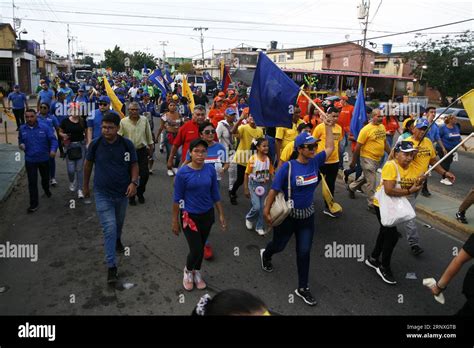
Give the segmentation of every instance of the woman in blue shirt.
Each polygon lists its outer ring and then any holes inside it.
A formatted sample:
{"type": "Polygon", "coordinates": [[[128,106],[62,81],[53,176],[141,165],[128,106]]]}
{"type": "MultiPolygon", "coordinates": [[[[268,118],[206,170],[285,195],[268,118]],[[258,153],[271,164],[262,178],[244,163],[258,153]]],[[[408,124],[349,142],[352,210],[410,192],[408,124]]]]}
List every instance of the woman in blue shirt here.
{"type": "MultiPolygon", "coordinates": [[[[447,152],[451,151],[455,147],[462,141],[459,125],[456,123],[457,119],[455,115],[451,114],[446,117],[444,121],[445,123],[439,130],[439,134],[443,144],[447,152]]],[[[453,153],[444,160],[440,165],[448,172],[453,161],[454,153],[453,153]]],[[[445,154],[442,148],[437,144],[436,149],[439,157],[443,158],[445,154]]],[[[439,181],[447,186],[454,185],[451,181],[446,178],[439,181]]],[[[466,145],[462,144],[463,148],[467,151],[466,145]]]]}
{"type": "Polygon", "coordinates": [[[271,261],[273,255],[284,250],[292,235],[295,233],[298,276],[298,287],[295,291],[296,295],[303,299],[308,305],[314,306],[316,302],[310,291],[308,281],[309,275],[310,255],[315,227],[314,218],[314,205],[313,201],[314,193],[318,183],[319,168],[324,165],[325,161],[334,151],[334,142],[332,128],[335,122],[331,115],[321,117],[325,125],[326,137],[325,150],[314,156],[318,140],[305,132],[297,136],[295,140],[295,150],[298,154],[297,159],[285,163],[276,173],[272,186],[265,203],[264,217],[268,225],[272,226],[272,218],[270,210],[276,196],[280,192],[285,193],[285,199],[288,199],[288,173],[290,169],[291,197],[293,208],[290,215],[279,225],[274,227],[273,239],[265,248],[260,250],[261,264],[264,271],[273,272],[273,267],[271,261]]]}
{"type": "Polygon", "coordinates": [[[187,291],[191,291],[195,284],[198,289],[206,289],[206,284],[202,278],[200,270],[204,254],[204,247],[214,221],[214,204],[217,209],[222,229],[226,230],[226,223],[222,206],[220,201],[221,199],[218,187],[216,171],[213,164],[206,164],[208,143],[201,139],[195,139],[190,145],[191,162],[181,167],[177,173],[174,184],[174,200],[172,218],[172,230],[174,234],[179,235],[180,227],[180,222],[190,250],[184,270],[183,286],[187,291]]]}

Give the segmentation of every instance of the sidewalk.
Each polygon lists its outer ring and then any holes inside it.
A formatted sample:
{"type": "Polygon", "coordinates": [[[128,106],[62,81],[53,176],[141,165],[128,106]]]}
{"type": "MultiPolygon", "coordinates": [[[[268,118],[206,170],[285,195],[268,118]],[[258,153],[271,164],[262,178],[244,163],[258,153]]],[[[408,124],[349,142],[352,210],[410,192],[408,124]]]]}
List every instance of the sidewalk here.
{"type": "Polygon", "coordinates": [[[24,158],[23,154],[16,145],[0,144],[0,163],[2,163],[0,170],[0,202],[5,202],[12,191],[19,178],[23,175],[24,171],[24,158]]]}
{"type": "Polygon", "coordinates": [[[469,223],[467,224],[462,224],[456,220],[455,215],[461,203],[461,201],[456,200],[441,194],[431,191],[431,197],[426,197],[419,195],[417,199],[416,209],[417,213],[423,214],[443,224],[462,232],[471,234],[474,233],[474,206],[467,210],[466,217],[469,223]]]}

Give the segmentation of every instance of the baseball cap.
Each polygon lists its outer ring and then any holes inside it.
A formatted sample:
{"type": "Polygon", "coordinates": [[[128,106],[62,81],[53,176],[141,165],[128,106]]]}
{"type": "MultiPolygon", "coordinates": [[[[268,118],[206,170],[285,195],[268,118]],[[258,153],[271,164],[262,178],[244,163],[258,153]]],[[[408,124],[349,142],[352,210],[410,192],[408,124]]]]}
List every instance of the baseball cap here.
{"type": "Polygon", "coordinates": [[[235,94],[235,91],[233,90],[229,90],[228,93],[229,95],[233,94],[231,95],[235,94]]]}
{"type": "Polygon", "coordinates": [[[408,141],[402,141],[398,143],[397,143],[394,150],[396,151],[394,152],[413,152],[418,150],[416,149],[415,149],[412,142],[408,141]]]}
{"type": "Polygon", "coordinates": [[[313,144],[320,141],[319,139],[313,137],[313,136],[306,133],[302,133],[298,135],[295,140],[295,149],[296,149],[306,144],[313,144]]]}
{"type": "Polygon", "coordinates": [[[179,98],[178,95],[174,95],[173,94],[172,99],[176,101],[180,99],[179,98]]]}
{"type": "Polygon", "coordinates": [[[407,123],[412,120],[409,116],[408,118],[405,119],[402,124],[402,128],[405,129],[407,127],[407,123]]]}
{"type": "Polygon", "coordinates": [[[150,96],[148,92],[144,92],[142,95],[143,97],[146,96],[150,96]]]}
{"type": "Polygon", "coordinates": [[[59,84],[65,84],[65,81],[64,80],[60,80],[59,84]]]}
{"type": "Polygon", "coordinates": [[[99,98],[99,102],[107,102],[105,103],[110,104],[110,98],[107,96],[102,96],[99,98]]]}
{"type": "Polygon", "coordinates": [[[236,114],[236,110],[233,108],[228,108],[225,110],[225,114],[230,116],[234,116],[236,114]]]}
{"type": "Polygon", "coordinates": [[[21,87],[17,84],[14,85],[15,90],[16,88],[20,88],[21,87]]]}
{"type": "Polygon", "coordinates": [[[84,89],[83,88],[79,88],[78,91],[79,92],[84,92],[84,89]]]}
{"type": "Polygon", "coordinates": [[[221,98],[225,97],[225,93],[223,92],[219,92],[218,95],[218,97],[223,97],[221,98]]]}
{"type": "Polygon", "coordinates": [[[427,119],[421,118],[416,121],[416,128],[421,129],[419,128],[429,127],[429,123],[427,119]]]}
{"type": "Polygon", "coordinates": [[[214,98],[215,103],[216,102],[224,100],[220,97],[218,96],[214,98]]]}

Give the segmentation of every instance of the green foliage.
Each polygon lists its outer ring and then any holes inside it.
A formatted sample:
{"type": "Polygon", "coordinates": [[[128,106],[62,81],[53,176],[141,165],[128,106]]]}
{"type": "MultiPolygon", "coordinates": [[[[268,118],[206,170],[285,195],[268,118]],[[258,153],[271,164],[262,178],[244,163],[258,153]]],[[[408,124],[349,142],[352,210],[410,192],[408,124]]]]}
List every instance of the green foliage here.
{"type": "Polygon", "coordinates": [[[116,45],[113,50],[105,50],[104,54],[105,60],[101,63],[102,67],[106,68],[110,67],[114,71],[125,71],[124,60],[127,55],[124,51],[120,49],[120,47],[116,45]]]}
{"type": "Polygon", "coordinates": [[[155,69],[156,67],[156,59],[152,54],[148,54],[144,52],[140,51],[134,51],[133,54],[129,56],[130,58],[130,66],[132,69],[141,70],[144,66],[145,63],[148,69],[155,69]]]}
{"type": "Polygon", "coordinates": [[[422,77],[421,83],[426,82],[432,87],[437,89],[441,93],[443,101],[447,96],[454,97],[458,97],[474,87],[474,48],[473,44],[474,40],[474,33],[469,30],[463,33],[453,36],[448,35],[436,40],[430,39],[423,42],[414,41],[408,44],[414,48],[414,50],[406,54],[406,58],[414,60],[416,63],[412,68],[412,72],[416,78],[422,77]],[[426,64],[426,69],[421,68],[426,64]]]}
{"type": "Polygon", "coordinates": [[[180,73],[189,74],[195,73],[194,72],[194,68],[192,63],[187,62],[179,65],[176,70],[180,73]]]}

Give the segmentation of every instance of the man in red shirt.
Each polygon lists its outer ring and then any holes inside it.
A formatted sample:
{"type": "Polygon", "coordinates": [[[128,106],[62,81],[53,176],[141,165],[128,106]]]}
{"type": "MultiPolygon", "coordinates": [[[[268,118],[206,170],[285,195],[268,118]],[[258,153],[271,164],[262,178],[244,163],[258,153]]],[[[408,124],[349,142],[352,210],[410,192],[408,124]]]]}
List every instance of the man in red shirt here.
{"type": "Polygon", "coordinates": [[[173,159],[177,152],[182,145],[182,162],[184,162],[189,148],[190,143],[194,140],[200,138],[199,131],[199,125],[205,121],[206,114],[206,110],[204,106],[200,105],[196,105],[194,109],[192,119],[188,121],[181,127],[180,127],[173,144],[167,164],[168,169],[172,171],[173,163],[173,159]]]}
{"type": "Polygon", "coordinates": [[[304,95],[300,95],[297,100],[297,104],[299,105],[301,112],[301,118],[303,118],[308,115],[309,100],[304,95]]]}
{"type": "Polygon", "coordinates": [[[348,96],[342,96],[340,102],[342,107],[340,111],[337,123],[343,128],[344,136],[340,143],[339,156],[340,161],[339,166],[340,169],[344,169],[343,164],[344,153],[345,149],[348,144],[348,136],[350,132],[350,125],[354,109],[354,107],[348,103],[348,96]]]}

